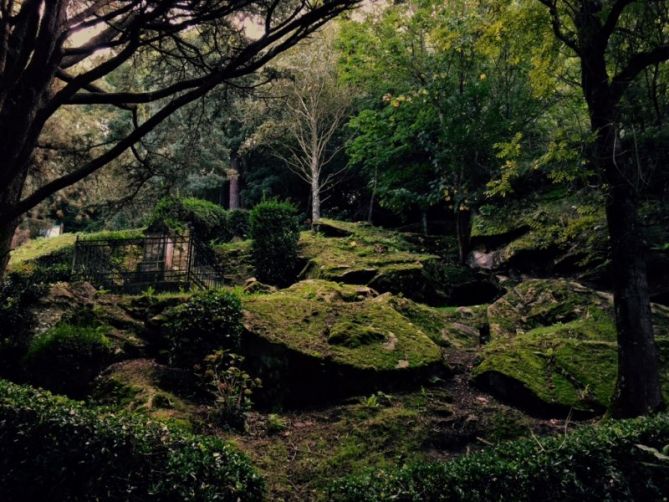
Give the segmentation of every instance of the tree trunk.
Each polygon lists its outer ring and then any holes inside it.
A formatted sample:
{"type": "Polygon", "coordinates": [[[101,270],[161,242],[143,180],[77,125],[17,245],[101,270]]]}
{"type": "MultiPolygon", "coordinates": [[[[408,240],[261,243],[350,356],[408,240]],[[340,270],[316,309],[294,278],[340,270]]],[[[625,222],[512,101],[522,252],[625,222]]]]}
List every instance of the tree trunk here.
{"type": "Polygon", "coordinates": [[[472,220],[471,215],[471,210],[469,209],[464,210],[458,209],[455,216],[456,222],[456,231],[460,263],[464,264],[470,249],[472,220]]]}
{"type": "Polygon", "coordinates": [[[22,169],[17,169],[19,173],[4,191],[0,191],[0,279],[4,276],[9,260],[12,240],[19,222],[18,218],[9,216],[3,213],[11,211],[20,200],[23,185],[26,179],[28,167],[25,165],[22,169]]]}
{"type": "Polygon", "coordinates": [[[422,231],[424,235],[428,235],[429,231],[428,224],[427,210],[422,208],[421,213],[421,225],[422,231]]]}
{"type": "Polygon", "coordinates": [[[311,187],[312,209],[312,213],[311,217],[312,221],[312,228],[316,229],[321,216],[320,184],[320,178],[317,173],[312,172],[311,187]]]}
{"type": "MultiPolygon", "coordinates": [[[[618,348],[618,375],[611,410],[612,415],[619,418],[640,416],[659,410],[662,405],[659,371],[658,352],[654,338],[646,265],[646,247],[638,219],[634,169],[622,155],[616,127],[616,106],[603,100],[590,102],[590,108],[593,131],[597,133],[593,160],[598,168],[602,170],[608,183],[606,206],[607,221],[612,253],[612,273],[618,348]]],[[[595,94],[604,95],[603,90],[595,94]]]]}
{"type": "Polygon", "coordinates": [[[3,221],[0,222],[0,279],[3,278],[9,261],[12,241],[17,225],[17,220],[7,222],[3,221]]]}
{"type": "Polygon", "coordinates": [[[367,222],[371,225],[373,224],[373,213],[376,195],[376,187],[377,183],[376,180],[376,176],[375,178],[372,186],[372,190],[369,203],[367,218],[367,222]]]}
{"type": "Polygon", "coordinates": [[[607,200],[606,211],[612,250],[612,273],[618,346],[618,376],[611,411],[613,416],[621,418],[643,415],[659,410],[662,405],[659,371],[658,352],[654,338],[646,265],[646,249],[638,218],[636,201],[633,188],[611,161],[606,173],[610,188],[607,200]]]}

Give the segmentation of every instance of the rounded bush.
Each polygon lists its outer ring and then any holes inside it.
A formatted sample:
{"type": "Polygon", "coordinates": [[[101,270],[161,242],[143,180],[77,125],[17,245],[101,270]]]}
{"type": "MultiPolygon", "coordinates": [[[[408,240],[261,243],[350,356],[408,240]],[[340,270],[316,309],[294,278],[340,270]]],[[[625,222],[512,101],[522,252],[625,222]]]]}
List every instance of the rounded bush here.
{"type": "Polygon", "coordinates": [[[195,295],[186,303],[173,308],[166,313],[166,318],[163,325],[168,339],[168,355],[169,363],[176,366],[187,367],[200,363],[204,357],[216,350],[224,348],[236,348],[239,344],[239,339],[242,329],[242,311],[240,299],[232,292],[217,290],[209,290],[195,295]]]}
{"type": "Polygon", "coordinates": [[[213,240],[226,241],[230,240],[231,236],[228,230],[227,221],[227,211],[222,207],[206,200],[191,198],[180,198],[168,197],[160,200],[154,209],[149,221],[149,227],[162,225],[176,231],[182,231],[189,227],[198,238],[206,242],[213,240]]]}
{"type": "Polygon", "coordinates": [[[289,285],[294,278],[296,270],[299,235],[299,227],[296,208],[291,203],[270,200],[259,203],[251,212],[250,219],[250,233],[253,241],[252,248],[252,254],[257,277],[262,282],[280,286],[289,285]]]}
{"type": "Polygon", "coordinates": [[[104,335],[109,329],[105,326],[91,327],[76,326],[68,324],[60,324],[32,340],[24,360],[24,365],[31,382],[54,392],[65,394],[75,397],[83,397],[92,381],[113,358],[112,342],[104,335]]]}
{"type": "Polygon", "coordinates": [[[264,483],[245,457],[231,445],[215,437],[199,436],[152,421],[139,415],[107,412],[87,407],[77,402],[34,389],[0,380],[0,499],[17,502],[43,500],[89,501],[94,500],[117,501],[258,501],[263,499],[264,483]]]}

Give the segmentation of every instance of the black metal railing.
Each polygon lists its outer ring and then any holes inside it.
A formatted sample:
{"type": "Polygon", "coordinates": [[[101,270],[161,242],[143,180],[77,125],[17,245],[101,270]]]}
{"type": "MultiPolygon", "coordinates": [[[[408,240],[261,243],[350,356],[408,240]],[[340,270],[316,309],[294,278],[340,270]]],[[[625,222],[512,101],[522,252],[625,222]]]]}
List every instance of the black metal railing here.
{"type": "Polygon", "coordinates": [[[72,268],[72,274],[74,278],[91,282],[97,286],[116,291],[137,292],[152,288],[158,290],[170,290],[189,289],[193,287],[204,289],[224,286],[223,273],[216,261],[214,252],[207,246],[189,234],[155,234],[137,238],[113,239],[76,239],[72,268]]]}

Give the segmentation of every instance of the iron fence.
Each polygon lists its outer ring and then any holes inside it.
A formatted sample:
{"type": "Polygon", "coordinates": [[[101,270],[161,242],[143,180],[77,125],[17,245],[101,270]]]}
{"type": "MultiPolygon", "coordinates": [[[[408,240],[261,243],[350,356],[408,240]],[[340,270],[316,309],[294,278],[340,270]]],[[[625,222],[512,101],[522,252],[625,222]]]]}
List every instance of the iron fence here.
{"type": "Polygon", "coordinates": [[[129,292],[137,292],[152,288],[156,290],[171,290],[188,289],[192,287],[207,288],[223,286],[223,275],[210,248],[188,234],[150,234],[140,238],[110,239],[77,239],[72,266],[72,276],[80,280],[85,280],[105,289],[129,292]]]}

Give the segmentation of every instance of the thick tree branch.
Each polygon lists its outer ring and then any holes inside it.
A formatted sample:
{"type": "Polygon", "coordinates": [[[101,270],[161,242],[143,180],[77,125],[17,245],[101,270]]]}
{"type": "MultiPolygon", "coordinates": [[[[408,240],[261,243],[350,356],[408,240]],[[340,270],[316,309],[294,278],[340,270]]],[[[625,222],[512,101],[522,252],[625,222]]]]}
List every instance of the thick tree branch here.
{"type": "Polygon", "coordinates": [[[602,28],[601,35],[603,39],[607,43],[617,26],[621,16],[626,7],[633,3],[636,0],[617,0],[611,8],[604,24],[602,28]]]}
{"type": "Polygon", "coordinates": [[[630,84],[642,71],[648,67],[662,63],[669,60],[669,45],[661,45],[650,51],[638,53],[631,57],[626,66],[611,80],[611,87],[612,99],[616,102],[620,99],[630,84]]]}

